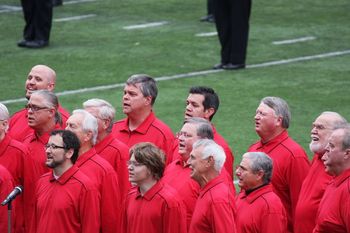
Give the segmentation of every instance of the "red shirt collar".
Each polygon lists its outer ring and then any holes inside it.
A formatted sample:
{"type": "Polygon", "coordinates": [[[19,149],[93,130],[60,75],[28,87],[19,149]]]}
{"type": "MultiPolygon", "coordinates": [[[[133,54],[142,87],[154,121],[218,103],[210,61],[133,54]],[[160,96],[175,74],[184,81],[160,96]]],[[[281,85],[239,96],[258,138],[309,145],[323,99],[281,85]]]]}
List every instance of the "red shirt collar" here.
{"type": "Polygon", "coordinates": [[[88,160],[90,159],[97,154],[95,148],[91,148],[91,149],[84,153],[80,155],[79,156],[75,164],[78,168],[79,167],[83,164],[88,160]]]}
{"type": "Polygon", "coordinates": [[[346,179],[350,177],[350,169],[348,169],[344,171],[338,176],[334,177],[333,182],[336,187],[340,186],[340,184],[342,184],[346,179]]]}
{"type": "Polygon", "coordinates": [[[0,155],[2,155],[6,150],[8,146],[9,145],[12,138],[9,135],[5,134],[5,136],[1,142],[0,140],[0,155]]]}
{"type": "Polygon", "coordinates": [[[271,151],[282,142],[286,140],[289,136],[287,130],[285,130],[280,134],[276,136],[276,137],[265,143],[262,143],[261,139],[257,144],[257,148],[258,150],[264,148],[264,151],[267,151],[268,154],[271,151]]]}
{"type": "Polygon", "coordinates": [[[202,198],[207,191],[208,191],[217,185],[224,182],[223,176],[219,175],[218,176],[208,182],[201,190],[199,196],[202,198]]]}
{"type": "Polygon", "coordinates": [[[271,192],[273,191],[272,186],[273,185],[270,184],[262,186],[262,187],[255,190],[248,195],[247,196],[243,190],[243,195],[239,198],[244,199],[244,197],[247,201],[247,202],[251,204],[252,203],[258,198],[262,195],[266,193],[271,192]]]}
{"type": "Polygon", "coordinates": [[[111,144],[111,143],[114,139],[113,135],[110,132],[103,140],[97,143],[94,147],[96,151],[96,153],[99,153],[110,144],[111,144]]]}
{"type": "Polygon", "coordinates": [[[56,181],[62,185],[66,183],[75,173],[79,170],[77,166],[74,165],[65,172],[56,180],[53,174],[53,170],[50,177],[50,182],[52,182],[56,181]]]}
{"type": "Polygon", "coordinates": [[[139,190],[139,188],[137,188],[136,199],[141,198],[143,198],[147,200],[148,201],[152,200],[155,195],[163,188],[164,184],[160,181],[158,181],[155,185],[150,188],[144,195],[145,196],[142,196],[139,190]]]}
{"type": "MultiPolygon", "coordinates": [[[[156,118],[152,110],[150,113],[144,121],[134,130],[131,132],[137,132],[141,134],[146,134],[149,128],[156,118]]],[[[124,122],[120,131],[125,131],[130,132],[128,124],[129,120],[128,117],[124,122]]]]}

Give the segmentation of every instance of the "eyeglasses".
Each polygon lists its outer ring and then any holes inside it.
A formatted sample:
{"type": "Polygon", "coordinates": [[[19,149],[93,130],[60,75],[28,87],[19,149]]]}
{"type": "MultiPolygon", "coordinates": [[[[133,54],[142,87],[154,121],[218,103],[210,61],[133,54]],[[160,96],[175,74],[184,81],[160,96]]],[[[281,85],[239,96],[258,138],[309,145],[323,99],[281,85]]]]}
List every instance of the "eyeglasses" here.
{"type": "Polygon", "coordinates": [[[35,112],[45,109],[50,109],[47,107],[41,107],[33,105],[28,104],[24,106],[26,107],[25,108],[28,110],[32,110],[30,111],[35,112]]]}
{"type": "Polygon", "coordinates": [[[49,143],[45,145],[45,149],[46,149],[50,148],[54,150],[57,149],[65,149],[67,148],[63,146],[59,146],[52,143],[49,143]]]}
{"type": "Polygon", "coordinates": [[[127,161],[127,166],[139,167],[140,166],[145,165],[143,164],[139,163],[135,161],[127,161]]]}
{"type": "Polygon", "coordinates": [[[183,136],[186,138],[189,138],[193,136],[193,135],[190,134],[186,132],[182,131],[176,133],[176,138],[180,138],[178,137],[183,136]]]}

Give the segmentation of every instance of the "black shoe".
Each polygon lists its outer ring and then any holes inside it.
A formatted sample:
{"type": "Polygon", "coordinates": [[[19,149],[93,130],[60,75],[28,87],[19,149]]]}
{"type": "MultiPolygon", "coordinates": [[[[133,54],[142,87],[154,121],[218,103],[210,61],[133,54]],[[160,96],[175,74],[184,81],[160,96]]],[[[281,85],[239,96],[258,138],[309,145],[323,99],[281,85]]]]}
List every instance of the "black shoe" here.
{"type": "Polygon", "coordinates": [[[30,48],[42,48],[48,46],[49,42],[48,44],[48,41],[40,40],[35,40],[33,41],[27,41],[25,45],[25,47],[30,48]]]}
{"type": "Polygon", "coordinates": [[[52,0],[52,3],[53,7],[59,6],[63,5],[63,0],[52,0]]]}
{"type": "Polygon", "coordinates": [[[212,22],[210,23],[215,22],[214,17],[213,15],[208,15],[203,17],[199,20],[202,22],[212,22]]]}
{"type": "Polygon", "coordinates": [[[26,44],[28,41],[24,39],[22,40],[17,42],[17,45],[20,47],[26,47],[26,44]]]}
{"type": "Polygon", "coordinates": [[[223,65],[222,64],[222,69],[228,70],[232,70],[243,69],[245,68],[245,64],[238,64],[228,63],[223,65]]]}
{"type": "Polygon", "coordinates": [[[222,63],[220,63],[215,65],[214,64],[213,69],[223,69],[224,64],[222,63]]]}

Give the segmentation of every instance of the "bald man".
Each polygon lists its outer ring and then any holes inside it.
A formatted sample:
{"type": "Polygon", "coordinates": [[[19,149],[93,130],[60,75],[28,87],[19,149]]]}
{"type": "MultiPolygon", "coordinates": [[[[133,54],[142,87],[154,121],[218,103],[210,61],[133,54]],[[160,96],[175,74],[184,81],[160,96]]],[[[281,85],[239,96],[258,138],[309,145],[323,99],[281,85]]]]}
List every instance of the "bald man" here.
{"type": "MultiPolygon", "coordinates": [[[[28,100],[33,92],[40,90],[47,90],[53,92],[55,87],[56,79],[56,72],[51,68],[45,65],[35,65],[31,70],[28,75],[25,84],[25,95],[28,100]]],[[[11,137],[19,141],[23,141],[29,134],[33,133],[33,129],[28,126],[27,120],[28,110],[24,108],[13,115],[10,119],[9,130],[8,132],[11,137]]],[[[65,126],[66,121],[69,117],[69,113],[59,105],[58,112],[61,114],[63,126],[65,126]]]]}

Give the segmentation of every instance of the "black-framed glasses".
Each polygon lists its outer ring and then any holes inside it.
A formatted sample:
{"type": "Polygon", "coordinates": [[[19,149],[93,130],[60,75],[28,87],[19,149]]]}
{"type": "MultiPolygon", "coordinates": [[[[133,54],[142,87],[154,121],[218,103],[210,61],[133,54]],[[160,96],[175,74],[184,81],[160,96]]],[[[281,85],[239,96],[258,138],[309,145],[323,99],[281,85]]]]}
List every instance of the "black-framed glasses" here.
{"type": "Polygon", "coordinates": [[[30,111],[35,112],[45,109],[50,109],[47,107],[40,107],[35,105],[28,104],[24,106],[26,107],[25,108],[28,110],[32,110],[30,111]]]}
{"type": "Polygon", "coordinates": [[[65,149],[67,148],[63,146],[59,146],[55,144],[51,143],[47,143],[45,146],[45,150],[46,149],[50,148],[55,150],[56,149],[65,149]]]}

